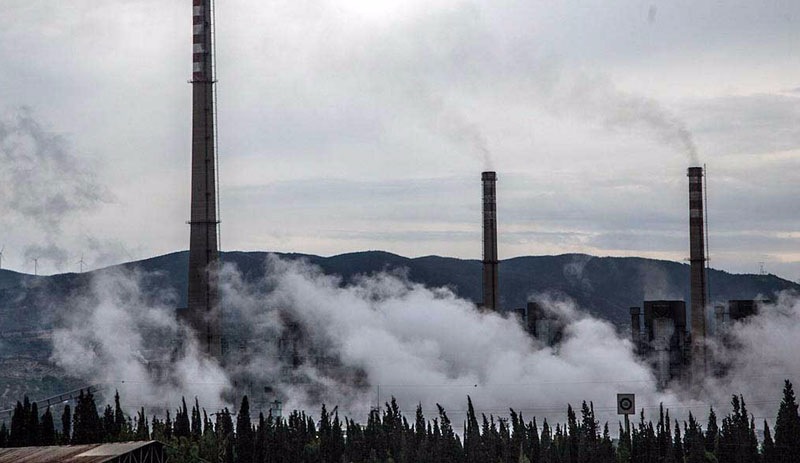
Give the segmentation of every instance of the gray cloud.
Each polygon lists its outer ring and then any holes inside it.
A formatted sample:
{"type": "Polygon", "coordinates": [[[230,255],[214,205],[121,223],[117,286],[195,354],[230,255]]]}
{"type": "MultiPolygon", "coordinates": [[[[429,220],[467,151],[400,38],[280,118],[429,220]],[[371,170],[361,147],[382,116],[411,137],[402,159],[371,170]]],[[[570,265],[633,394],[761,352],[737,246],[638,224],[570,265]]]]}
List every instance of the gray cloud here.
{"type": "Polygon", "coordinates": [[[0,120],[0,168],[2,205],[5,209],[31,221],[32,224],[49,232],[58,232],[64,220],[74,214],[92,209],[102,202],[108,200],[109,193],[98,183],[93,169],[82,159],[71,153],[64,138],[46,130],[35,119],[29,109],[22,109],[0,120]]]}
{"type": "MultiPolygon", "coordinates": [[[[566,250],[603,252],[602,246],[619,246],[627,229],[635,234],[628,250],[673,249],[677,259],[683,252],[678,239],[659,236],[685,232],[685,158],[674,154],[691,150],[690,130],[710,169],[712,228],[740,233],[746,229],[764,235],[796,228],[794,163],[789,152],[797,146],[795,94],[770,95],[765,92],[796,87],[800,77],[791,52],[799,5],[676,1],[653,10],[653,2],[562,4],[548,6],[513,0],[502,4],[453,0],[386,5],[363,14],[352,3],[235,0],[219,7],[218,28],[222,210],[224,246],[329,253],[369,246],[407,253],[426,247],[397,245],[449,232],[465,234],[452,246],[437,241],[439,253],[470,257],[467,235],[479,233],[479,193],[474,179],[488,149],[501,176],[501,224],[507,245],[529,253],[548,252],[560,241],[566,250]],[[461,178],[447,188],[418,178],[461,178]],[[766,159],[784,150],[782,158],[766,159]]],[[[118,240],[137,257],[186,247],[183,206],[188,200],[188,159],[190,44],[185,32],[187,11],[183,7],[147,0],[127,6],[124,16],[113,3],[81,1],[66,6],[49,2],[11,0],[0,5],[0,77],[11,104],[32,106],[78,153],[95,153],[108,161],[99,173],[125,204],[126,220],[116,220],[110,207],[88,227],[103,241],[118,240]]],[[[12,256],[31,232],[9,230],[12,256]]],[[[88,230],[62,225],[63,236],[86,236],[88,230]]],[[[69,244],[72,257],[87,245],[69,244]]],[[[103,259],[128,259],[117,251],[103,259]]],[[[790,252],[788,241],[774,251],[790,252]]],[[[41,231],[37,244],[48,245],[41,231]]]]}

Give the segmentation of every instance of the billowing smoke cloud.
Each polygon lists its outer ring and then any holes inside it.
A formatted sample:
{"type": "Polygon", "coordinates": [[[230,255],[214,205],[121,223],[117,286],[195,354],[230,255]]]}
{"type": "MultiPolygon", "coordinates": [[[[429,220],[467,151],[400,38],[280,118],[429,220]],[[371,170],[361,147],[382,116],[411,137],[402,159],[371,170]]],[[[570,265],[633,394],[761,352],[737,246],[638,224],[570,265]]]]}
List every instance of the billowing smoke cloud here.
{"type": "Polygon", "coordinates": [[[228,383],[247,385],[251,394],[260,395],[266,386],[269,396],[251,398],[257,404],[281,397],[287,409],[300,408],[314,411],[324,402],[357,419],[364,419],[370,408],[394,395],[404,410],[412,410],[418,402],[431,412],[439,402],[458,423],[468,394],[482,412],[506,415],[509,406],[533,415],[562,418],[567,402],[578,406],[581,400],[594,401],[599,415],[613,421],[615,393],[637,392],[642,406],[656,407],[659,402],[676,403],[677,397],[657,392],[651,371],[633,355],[630,342],[617,336],[613,325],[581,314],[568,300],[544,300],[545,305],[565,321],[564,338],[556,349],[542,345],[526,334],[515,319],[478,311],[472,303],[456,297],[449,289],[426,288],[407,279],[402,273],[380,273],[343,285],[341,280],[305,263],[271,258],[267,262],[266,280],[247,283],[237,271],[227,267],[222,273],[224,310],[234,331],[227,334],[232,355],[227,375],[198,357],[192,344],[180,352],[166,379],[153,379],[150,364],[169,361],[170,343],[184,330],[172,318],[171,299],[142,295],[142,275],[104,275],[94,282],[91,296],[79,301],[71,323],[56,333],[54,360],[65,369],[90,381],[133,384],[134,403],[160,407],[180,394],[200,395],[207,408],[220,404],[228,383]]]}
{"type": "MultiPolygon", "coordinates": [[[[758,315],[734,323],[727,328],[727,341],[723,343],[715,343],[713,351],[718,363],[724,366],[726,374],[721,379],[711,379],[706,389],[708,394],[733,393],[742,393],[748,401],[748,408],[759,418],[774,419],[781,399],[780,392],[786,378],[797,384],[800,367],[800,359],[797,354],[800,350],[800,301],[795,294],[786,292],[779,295],[775,303],[762,306],[758,315]]],[[[724,397],[714,399],[721,402],[731,397],[724,397]]]]}
{"type": "Polygon", "coordinates": [[[634,354],[631,343],[610,324],[583,313],[571,301],[540,295],[536,300],[563,325],[563,338],[552,348],[530,337],[515,319],[481,311],[446,288],[428,288],[410,281],[402,272],[384,272],[347,283],[301,261],[286,261],[271,256],[266,263],[266,279],[250,282],[231,266],[222,269],[221,282],[230,356],[224,370],[204,359],[191,339],[179,346],[173,341],[184,337],[188,330],[174,318],[175,295],[153,292],[152,276],[135,273],[103,273],[94,280],[90,294],[71,301],[63,327],[55,331],[53,360],[67,372],[93,383],[105,383],[121,389],[130,407],[144,406],[158,410],[175,406],[182,395],[199,397],[202,405],[210,410],[233,404],[244,393],[250,394],[255,408],[265,409],[276,397],[284,401],[284,408],[317,411],[322,402],[355,419],[363,419],[371,408],[396,396],[402,410],[411,412],[419,402],[431,414],[437,403],[444,405],[456,424],[463,418],[465,398],[470,394],[479,412],[505,416],[509,406],[528,415],[562,421],[567,403],[579,406],[582,400],[593,401],[599,420],[616,422],[615,394],[628,391],[637,394],[637,407],[651,415],[660,403],[671,409],[672,418],[685,419],[690,411],[704,419],[711,404],[722,414],[727,412],[731,394],[743,394],[756,418],[774,420],[783,379],[795,379],[800,363],[795,354],[800,347],[800,303],[790,295],[782,295],[778,302],[747,322],[730,327],[728,344],[715,346],[716,363],[725,366],[723,375],[709,378],[702,390],[686,390],[677,382],[660,392],[650,367],[634,354]]]}
{"type": "Polygon", "coordinates": [[[5,223],[11,223],[21,219],[25,227],[42,233],[45,242],[30,244],[24,253],[27,260],[43,258],[60,267],[66,263],[68,254],[59,241],[59,235],[65,223],[80,213],[94,210],[101,203],[109,200],[109,193],[98,181],[91,165],[71,152],[65,138],[46,130],[35,118],[31,110],[24,108],[0,116],[0,209],[3,213],[5,223]]]}
{"type": "Polygon", "coordinates": [[[175,295],[152,290],[154,276],[133,272],[101,272],[94,277],[89,292],[62,304],[66,308],[60,328],[54,330],[52,359],[68,375],[84,379],[88,384],[98,384],[111,389],[118,389],[132,408],[143,406],[155,411],[175,408],[184,393],[189,397],[197,396],[207,407],[218,409],[223,405],[221,398],[229,385],[227,376],[217,365],[201,356],[193,339],[175,317],[175,295]]]}

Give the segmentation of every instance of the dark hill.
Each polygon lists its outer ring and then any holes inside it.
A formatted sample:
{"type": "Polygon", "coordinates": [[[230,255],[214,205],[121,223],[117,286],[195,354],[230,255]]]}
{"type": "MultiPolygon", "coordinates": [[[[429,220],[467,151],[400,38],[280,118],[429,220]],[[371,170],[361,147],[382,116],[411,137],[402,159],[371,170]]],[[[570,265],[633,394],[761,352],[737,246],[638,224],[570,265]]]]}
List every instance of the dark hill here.
{"type": "MultiPolygon", "coordinates": [[[[566,254],[555,256],[533,256],[508,259],[500,262],[500,298],[503,309],[522,307],[533,294],[547,292],[572,298],[583,308],[599,316],[620,324],[628,322],[628,307],[639,305],[645,299],[688,299],[689,266],[683,263],[639,258],[597,257],[580,254],[566,254]]],[[[481,261],[432,256],[408,258],[381,251],[366,251],[328,257],[300,254],[277,254],[286,259],[303,259],[321,268],[325,273],[340,275],[345,283],[360,275],[395,269],[406,269],[410,280],[434,287],[450,286],[461,297],[477,302],[481,300],[481,261]]],[[[91,275],[112,271],[113,267],[82,274],[65,274],[35,277],[0,269],[0,332],[48,329],[60,309],[59,301],[86,290],[91,275]]],[[[709,277],[713,300],[772,298],[777,291],[800,289],[799,285],[772,275],[731,274],[723,271],[711,270],[709,277]]],[[[156,274],[146,280],[153,290],[173,289],[178,298],[176,306],[185,307],[186,275],[188,253],[183,251],[121,265],[156,274]]],[[[235,264],[247,280],[256,281],[264,276],[264,263],[267,253],[234,251],[222,254],[223,261],[235,264]]]]}

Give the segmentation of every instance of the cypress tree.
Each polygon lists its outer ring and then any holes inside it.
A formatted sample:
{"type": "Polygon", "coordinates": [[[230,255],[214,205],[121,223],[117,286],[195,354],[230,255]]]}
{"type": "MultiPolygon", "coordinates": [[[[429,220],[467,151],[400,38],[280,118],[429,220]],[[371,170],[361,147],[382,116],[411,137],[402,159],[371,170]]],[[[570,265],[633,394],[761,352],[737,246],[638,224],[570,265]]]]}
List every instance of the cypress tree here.
{"type": "Polygon", "coordinates": [[[182,398],[182,407],[177,411],[174,424],[174,434],[176,438],[185,437],[189,437],[191,433],[190,420],[189,422],[188,410],[186,405],[185,398],[182,398]]]}
{"type": "Polygon", "coordinates": [[[717,422],[717,418],[713,407],[710,407],[707,426],[705,436],[705,448],[707,452],[712,453],[716,453],[716,448],[719,431],[717,422]]]}
{"type": "Polygon", "coordinates": [[[109,404],[107,404],[103,414],[102,420],[102,424],[106,442],[113,442],[118,440],[118,436],[115,430],[115,419],[113,410],[109,404]]]}
{"type": "Polygon", "coordinates": [[[118,390],[116,390],[114,398],[115,403],[114,410],[114,424],[113,429],[116,440],[123,441],[128,440],[129,432],[125,416],[120,404],[120,398],[118,390]]]}
{"type": "MultiPolygon", "coordinates": [[[[25,425],[26,419],[25,412],[22,402],[17,401],[16,405],[12,414],[11,420],[10,431],[8,442],[8,447],[20,447],[25,445],[26,433],[25,425]]],[[[25,401],[27,402],[27,397],[25,397],[25,401]]]]}
{"type": "MultiPolygon", "coordinates": [[[[684,453],[686,463],[705,463],[705,444],[702,430],[693,416],[690,411],[689,416],[689,423],[687,427],[685,424],[684,441],[684,453]]],[[[723,420],[723,422],[723,428],[725,425],[723,420]]]]}
{"type": "Polygon", "coordinates": [[[683,442],[681,437],[681,433],[679,424],[677,420],[675,420],[674,434],[673,449],[673,456],[676,462],[680,463],[684,463],[684,457],[683,442]]]}
{"type": "Polygon", "coordinates": [[[249,402],[247,395],[243,395],[241,404],[237,418],[236,427],[235,450],[238,462],[245,463],[252,463],[254,459],[253,451],[254,447],[253,433],[250,415],[249,402]]]}
{"type": "Polygon", "coordinates": [[[785,463],[794,462],[797,456],[800,455],[800,418],[798,415],[798,407],[792,385],[789,380],[785,380],[782,403],[780,405],[775,425],[774,440],[778,462],[785,463]]]}
{"type": "Polygon", "coordinates": [[[98,443],[103,441],[103,434],[102,425],[93,396],[90,392],[84,393],[81,389],[77,402],[73,419],[73,429],[72,444],[81,444],[98,443]]]}
{"type": "Polygon", "coordinates": [[[138,413],[134,438],[134,440],[139,441],[146,441],[150,440],[150,432],[147,418],[145,414],[144,407],[142,407],[138,413]]]}
{"type": "Polygon", "coordinates": [[[62,413],[61,422],[62,426],[61,437],[61,444],[65,445],[72,441],[71,440],[72,435],[71,430],[72,418],[70,405],[66,404],[62,413]]]}
{"type": "Polygon", "coordinates": [[[191,424],[191,431],[192,435],[195,440],[199,440],[202,435],[202,420],[200,414],[200,409],[197,396],[195,399],[195,404],[192,409],[191,424]]]}
{"type": "Polygon", "coordinates": [[[54,421],[50,408],[48,406],[45,412],[42,417],[41,424],[40,441],[40,445],[47,446],[56,445],[56,437],[54,421]]]}
{"type": "Polygon", "coordinates": [[[772,440],[770,429],[765,419],[764,422],[764,439],[762,445],[762,463],[778,463],[778,457],[773,439],[772,440]]]}
{"type": "Polygon", "coordinates": [[[3,448],[8,447],[8,440],[9,434],[5,422],[1,422],[3,423],[0,423],[0,448],[3,448]]]}
{"type": "Polygon", "coordinates": [[[27,434],[25,442],[25,446],[36,446],[40,445],[40,424],[37,405],[34,401],[27,411],[25,429],[27,434]]]}

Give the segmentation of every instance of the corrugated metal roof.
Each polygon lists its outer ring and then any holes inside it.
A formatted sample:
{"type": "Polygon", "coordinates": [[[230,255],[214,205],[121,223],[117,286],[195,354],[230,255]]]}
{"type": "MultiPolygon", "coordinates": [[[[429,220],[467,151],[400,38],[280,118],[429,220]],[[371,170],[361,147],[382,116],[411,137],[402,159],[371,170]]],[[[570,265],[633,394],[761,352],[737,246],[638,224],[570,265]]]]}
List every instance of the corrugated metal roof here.
{"type": "Polygon", "coordinates": [[[102,463],[126,454],[140,448],[156,443],[158,441],[142,441],[138,442],[131,442],[62,446],[21,447],[15,448],[0,448],[0,463],[102,463]]]}

